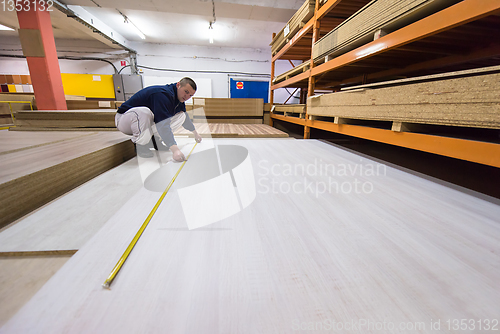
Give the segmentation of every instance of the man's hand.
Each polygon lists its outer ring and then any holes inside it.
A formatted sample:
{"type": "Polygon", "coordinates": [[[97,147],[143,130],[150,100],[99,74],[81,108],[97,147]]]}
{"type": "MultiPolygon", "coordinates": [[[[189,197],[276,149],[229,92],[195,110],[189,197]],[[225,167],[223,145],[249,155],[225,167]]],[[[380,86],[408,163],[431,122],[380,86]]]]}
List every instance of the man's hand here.
{"type": "Polygon", "coordinates": [[[195,137],[195,141],[198,143],[200,143],[202,141],[202,137],[200,136],[196,130],[194,130],[193,133],[195,137]]]}
{"type": "Polygon", "coordinates": [[[179,162],[181,162],[186,160],[184,155],[180,149],[179,149],[177,145],[172,145],[170,148],[170,149],[173,154],[173,159],[179,162]]]}

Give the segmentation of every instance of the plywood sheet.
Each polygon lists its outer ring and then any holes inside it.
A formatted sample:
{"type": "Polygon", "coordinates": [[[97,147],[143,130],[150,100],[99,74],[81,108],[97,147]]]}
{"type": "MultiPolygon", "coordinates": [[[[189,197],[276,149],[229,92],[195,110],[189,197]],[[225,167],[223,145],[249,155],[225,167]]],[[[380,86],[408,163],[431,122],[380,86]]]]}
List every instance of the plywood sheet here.
{"type": "MultiPolygon", "coordinates": [[[[335,147],[312,140],[219,140],[203,142],[196,147],[193,157],[219,145],[237,145],[247,149],[252,168],[244,172],[231,165],[236,192],[242,206],[237,212],[204,228],[189,230],[180,188],[168,194],[109,291],[100,286],[158,198],[160,193],[144,189],[137,193],[135,207],[118,211],[99,232],[1,329],[0,333],[138,332],[198,333],[202,332],[245,333],[289,333],[313,326],[326,332],[330,323],[377,325],[391,323],[395,329],[383,332],[399,334],[401,325],[416,324],[424,334],[436,332],[432,327],[439,320],[442,332],[448,319],[495,319],[500,311],[498,282],[500,278],[500,208],[498,204],[386,166],[335,147]],[[254,184],[255,198],[239,191],[254,184]]],[[[213,193],[201,193],[191,198],[201,214],[209,214],[212,204],[227,205],[227,201],[217,201],[213,193]]],[[[204,176],[205,163],[190,164],[190,172],[179,176],[180,183],[204,176]]],[[[203,184],[207,179],[197,181],[194,185],[203,184]]],[[[360,332],[374,332],[364,327],[360,332]]]]}

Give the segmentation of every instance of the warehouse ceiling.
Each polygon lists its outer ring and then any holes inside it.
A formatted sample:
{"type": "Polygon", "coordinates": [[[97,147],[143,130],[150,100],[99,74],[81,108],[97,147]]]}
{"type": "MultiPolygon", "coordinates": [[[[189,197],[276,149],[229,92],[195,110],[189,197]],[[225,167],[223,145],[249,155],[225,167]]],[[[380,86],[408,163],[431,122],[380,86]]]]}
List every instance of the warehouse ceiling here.
{"type": "MultiPolygon", "coordinates": [[[[268,50],[273,32],[279,32],[296,11],[303,4],[304,0],[214,0],[190,0],[176,1],[154,0],[65,0],[59,2],[71,9],[83,10],[93,18],[101,21],[128,41],[151,43],[250,48],[268,50]],[[146,39],[142,40],[135,32],[129,23],[125,23],[124,15],[145,34],[146,39]],[[215,8],[215,22],[213,26],[213,44],[209,44],[209,23],[214,20],[214,6],[215,8]]],[[[103,38],[81,23],[69,17],[54,7],[51,16],[55,39],[72,39],[81,40],[98,39],[102,42],[103,38]]],[[[0,17],[0,24],[19,30],[16,12],[11,11],[4,11],[0,17]]],[[[0,36],[17,36],[17,31],[0,31],[0,36]]]]}

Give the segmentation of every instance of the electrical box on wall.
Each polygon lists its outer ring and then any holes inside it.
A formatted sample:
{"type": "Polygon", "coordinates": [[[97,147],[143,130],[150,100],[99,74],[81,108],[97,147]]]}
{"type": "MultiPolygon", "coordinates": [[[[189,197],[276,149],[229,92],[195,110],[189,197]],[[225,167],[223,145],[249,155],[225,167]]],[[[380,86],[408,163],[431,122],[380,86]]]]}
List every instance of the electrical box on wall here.
{"type": "Polygon", "coordinates": [[[143,79],[141,75],[129,74],[113,74],[113,79],[115,91],[116,101],[127,101],[130,97],[143,88],[143,79]]]}

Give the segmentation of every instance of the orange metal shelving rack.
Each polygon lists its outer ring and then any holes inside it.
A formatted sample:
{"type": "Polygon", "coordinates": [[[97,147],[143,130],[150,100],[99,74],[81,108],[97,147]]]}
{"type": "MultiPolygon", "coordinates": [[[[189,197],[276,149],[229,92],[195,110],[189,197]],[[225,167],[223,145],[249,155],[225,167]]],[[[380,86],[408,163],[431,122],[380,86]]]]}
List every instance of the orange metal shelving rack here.
{"type": "MultiPolygon", "coordinates": [[[[283,48],[272,57],[271,81],[275,75],[275,62],[280,59],[289,60],[311,60],[311,69],[271,86],[271,106],[274,101],[274,90],[286,87],[308,87],[308,97],[313,96],[315,88],[336,90],[342,85],[353,85],[381,81],[396,75],[417,76],[485,66],[500,65],[500,44],[497,40],[500,33],[500,2],[496,0],[465,0],[397,30],[369,43],[315,66],[312,57],[312,46],[317,40],[334,26],[342,21],[338,17],[353,15],[344,8],[360,8],[369,1],[351,0],[330,0],[320,7],[317,2],[314,16],[283,48]],[[395,68],[391,60],[396,58],[403,60],[395,68]],[[419,59],[423,52],[427,52],[424,60],[419,59]],[[375,68],[367,73],[362,69],[375,68]]],[[[310,138],[309,128],[313,128],[460,159],[496,167],[500,167],[500,144],[476,140],[472,140],[409,132],[397,132],[390,130],[315,120],[309,118],[306,111],[305,119],[270,113],[270,123],[276,120],[297,124],[304,127],[304,139],[310,138]]]]}

